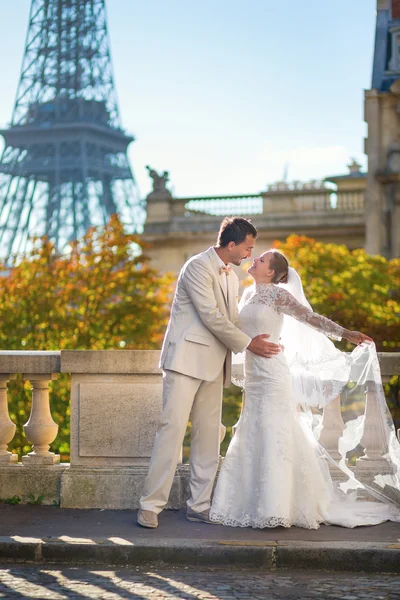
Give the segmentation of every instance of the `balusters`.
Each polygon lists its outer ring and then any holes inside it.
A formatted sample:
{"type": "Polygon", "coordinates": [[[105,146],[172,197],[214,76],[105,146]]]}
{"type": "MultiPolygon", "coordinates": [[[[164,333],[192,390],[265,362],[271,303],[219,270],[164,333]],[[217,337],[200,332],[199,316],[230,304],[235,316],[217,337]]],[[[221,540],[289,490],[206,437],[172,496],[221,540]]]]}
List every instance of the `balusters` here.
{"type": "MultiPolygon", "coordinates": [[[[366,396],[363,434],[360,443],[364,450],[364,455],[356,460],[355,474],[358,480],[365,484],[375,488],[375,476],[378,472],[383,476],[392,474],[392,470],[384,455],[387,452],[385,436],[380,435],[382,420],[376,393],[376,387],[374,382],[367,382],[366,396]]],[[[369,497],[364,491],[359,492],[360,497],[369,497]]],[[[385,492],[390,495],[390,489],[385,492]]]]}
{"type": "Polygon", "coordinates": [[[364,455],[356,461],[357,473],[366,468],[373,463],[380,462],[383,469],[386,462],[383,456],[387,452],[385,436],[380,435],[382,419],[376,393],[376,386],[374,382],[368,382],[365,394],[366,398],[365,406],[363,434],[360,443],[364,450],[364,455]]]}
{"type": "Polygon", "coordinates": [[[16,428],[16,425],[11,420],[9,416],[7,393],[7,384],[10,379],[15,379],[16,375],[6,374],[0,374],[0,466],[5,466],[18,462],[18,455],[7,451],[7,447],[14,437],[16,428]]]}
{"type": "Polygon", "coordinates": [[[322,446],[324,446],[334,460],[338,461],[342,458],[338,450],[338,442],[345,428],[341,413],[341,409],[340,396],[338,396],[325,407],[323,411],[322,426],[319,441],[322,446]]]}
{"type": "Polygon", "coordinates": [[[45,465],[53,465],[60,463],[60,456],[49,451],[49,447],[56,437],[58,430],[58,425],[53,421],[50,410],[49,391],[49,381],[56,378],[58,375],[46,374],[25,374],[23,378],[29,380],[32,384],[32,401],[30,418],[24,426],[24,431],[28,440],[33,446],[32,452],[27,455],[22,457],[22,464],[45,465]]]}

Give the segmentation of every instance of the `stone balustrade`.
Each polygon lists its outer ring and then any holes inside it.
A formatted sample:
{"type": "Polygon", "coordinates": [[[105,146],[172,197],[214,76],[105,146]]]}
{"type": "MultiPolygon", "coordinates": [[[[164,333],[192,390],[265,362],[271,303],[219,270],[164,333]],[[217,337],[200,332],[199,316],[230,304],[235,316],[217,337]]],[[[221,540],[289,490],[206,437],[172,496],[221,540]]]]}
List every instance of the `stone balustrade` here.
{"type": "MultiPolygon", "coordinates": [[[[24,502],[30,494],[44,496],[44,503],[56,502],[64,507],[87,508],[136,508],[145,477],[162,405],[162,374],[158,367],[159,352],[137,350],[89,351],[63,350],[59,352],[0,351],[0,498],[20,496],[24,502]],[[68,373],[71,377],[71,446],[70,463],[60,463],[60,457],[50,452],[49,446],[57,436],[58,427],[51,417],[51,399],[49,395],[49,382],[61,373],[68,373]],[[16,429],[9,416],[7,397],[7,382],[19,374],[32,383],[32,400],[29,420],[24,426],[24,433],[33,450],[18,461],[18,457],[7,450],[16,429]]],[[[334,457],[338,458],[338,441],[343,430],[339,399],[325,409],[320,439],[334,457]]],[[[375,460],[376,441],[371,434],[374,417],[374,390],[369,386],[365,416],[364,440],[365,455],[357,461],[356,470],[368,475],[368,461],[375,460]]],[[[188,496],[188,466],[179,464],[176,472],[169,507],[179,508],[188,496]]],[[[383,379],[400,373],[400,353],[381,353],[379,357],[383,379]]]]}
{"type": "Polygon", "coordinates": [[[56,377],[60,370],[60,352],[40,351],[33,352],[25,351],[0,351],[0,465],[15,464],[19,458],[7,451],[7,446],[13,439],[16,427],[9,418],[7,396],[7,382],[16,377],[16,373],[21,373],[24,380],[29,380],[32,385],[32,401],[30,418],[24,426],[24,430],[27,440],[32,446],[32,452],[22,458],[22,464],[47,465],[53,465],[59,463],[60,457],[49,451],[50,444],[55,440],[58,430],[58,426],[53,420],[51,415],[49,397],[49,382],[56,377]]]}
{"type": "Polygon", "coordinates": [[[165,198],[164,211],[160,202],[148,207],[146,230],[151,224],[170,222],[183,218],[189,221],[193,219],[202,219],[206,216],[220,216],[229,213],[240,214],[275,215],[313,212],[333,214],[343,212],[364,212],[364,189],[336,191],[320,182],[315,181],[307,183],[294,182],[293,184],[281,183],[270,185],[266,191],[259,194],[236,195],[215,197],[172,198],[172,197],[165,198]]]}

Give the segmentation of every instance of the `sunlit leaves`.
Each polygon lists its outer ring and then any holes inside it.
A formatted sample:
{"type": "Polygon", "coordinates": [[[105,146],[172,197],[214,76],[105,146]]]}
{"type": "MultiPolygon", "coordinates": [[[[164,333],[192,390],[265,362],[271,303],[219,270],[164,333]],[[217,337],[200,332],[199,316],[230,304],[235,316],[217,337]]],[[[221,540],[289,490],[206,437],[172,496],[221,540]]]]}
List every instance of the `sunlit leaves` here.
{"type": "MultiPolygon", "coordinates": [[[[49,240],[37,240],[31,253],[17,266],[11,270],[1,267],[0,288],[0,346],[1,350],[118,349],[155,349],[160,348],[168,317],[173,281],[171,275],[162,275],[150,265],[149,260],[143,253],[143,244],[138,236],[126,234],[118,218],[114,216],[103,230],[90,229],[82,240],[72,243],[69,253],[58,255],[49,240]]],[[[51,408],[54,419],[60,425],[59,434],[53,448],[61,451],[67,459],[69,443],[68,377],[61,376],[52,386],[51,408]]],[[[28,419],[30,408],[30,386],[19,381],[10,383],[11,414],[19,429],[12,445],[19,453],[29,450],[21,428],[28,419]]]]}

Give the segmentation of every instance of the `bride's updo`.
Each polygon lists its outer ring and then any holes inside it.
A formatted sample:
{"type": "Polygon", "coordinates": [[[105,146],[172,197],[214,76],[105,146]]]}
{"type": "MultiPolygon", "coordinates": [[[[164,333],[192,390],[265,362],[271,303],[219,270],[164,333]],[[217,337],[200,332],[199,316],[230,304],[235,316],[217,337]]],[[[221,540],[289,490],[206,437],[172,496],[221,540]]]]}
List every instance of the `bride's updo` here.
{"type": "Polygon", "coordinates": [[[270,262],[270,266],[275,272],[275,274],[270,283],[287,283],[288,279],[288,272],[289,264],[287,259],[282,253],[275,249],[272,249],[267,252],[271,253],[270,262]]]}

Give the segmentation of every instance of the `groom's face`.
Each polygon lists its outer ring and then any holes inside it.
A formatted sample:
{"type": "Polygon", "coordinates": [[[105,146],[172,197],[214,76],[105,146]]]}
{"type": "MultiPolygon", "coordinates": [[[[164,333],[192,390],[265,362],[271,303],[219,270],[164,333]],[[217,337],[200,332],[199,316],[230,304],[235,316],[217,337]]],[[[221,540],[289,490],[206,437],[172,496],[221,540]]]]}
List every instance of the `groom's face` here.
{"type": "Polygon", "coordinates": [[[256,240],[253,236],[247,235],[246,239],[242,243],[238,244],[233,244],[230,248],[230,253],[229,262],[235,265],[240,266],[241,262],[251,257],[253,249],[254,249],[256,240]]]}

